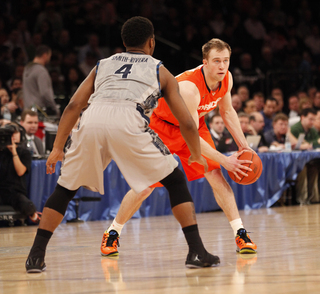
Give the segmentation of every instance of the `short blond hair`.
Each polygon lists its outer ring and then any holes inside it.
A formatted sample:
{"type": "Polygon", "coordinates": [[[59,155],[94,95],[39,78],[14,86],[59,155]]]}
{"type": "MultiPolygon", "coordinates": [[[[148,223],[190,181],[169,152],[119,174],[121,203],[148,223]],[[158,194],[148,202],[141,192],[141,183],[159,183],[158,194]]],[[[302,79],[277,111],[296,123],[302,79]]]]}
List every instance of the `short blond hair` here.
{"type": "Polygon", "coordinates": [[[220,52],[226,49],[229,51],[229,52],[231,56],[231,47],[225,42],[217,38],[213,38],[202,46],[202,51],[203,59],[207,59],[210,51],[213,49],[215,49],[219,52],[220,52]]]}

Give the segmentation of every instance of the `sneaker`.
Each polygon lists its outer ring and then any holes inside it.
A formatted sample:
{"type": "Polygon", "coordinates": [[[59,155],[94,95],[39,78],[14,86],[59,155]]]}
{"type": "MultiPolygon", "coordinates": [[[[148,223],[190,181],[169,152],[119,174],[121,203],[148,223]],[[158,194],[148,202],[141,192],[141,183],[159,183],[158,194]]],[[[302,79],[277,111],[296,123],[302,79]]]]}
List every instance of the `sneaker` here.
{"type": "Polygon", "coordinates": [[[101,255],[104,256],[115,256],[119,255],[119,253],[117,249],[118,245],[120,248],[119,239],[119,235],[115,230],[111,230],[110,232],[105,231],[102,239],[101,248],[101,255]]]}
{"type": "Polygon", "coordinates": [[[29,256],[27,260],[25,265],[27,273],[40,273],[46,270],[46,265],[44,261],[44,257],[31,257],[29,256]]]}
{"type": "Polygon", "coordinates": [[[37,218],[35,220],[30,217],[32,216],[29,216],[30,219],[33,223],[38,224],[39,224],[40,220],[41,220],[42,214],[41,212],[36,212],[36,214],[37,218]]]}
{"type": "Polygon", "coordinates": [[[242,254],[252,254],[256,253],[257,245],[254,243],[252,241],[244,228],[240,228],[237,232],[235,239],[237,245],[237,249],[236,251],[242,254]]]}
{"type": "Polygon", "coordinates": [[[196,253],[189,253],[186,260],[186,267],[191,268],[195,268],[212,267],[217,266],[220,264],[220,260],[218,256],[211,255],[210,253],[206,252],[206,255],[203,257],[199,255],[196,253]]]}

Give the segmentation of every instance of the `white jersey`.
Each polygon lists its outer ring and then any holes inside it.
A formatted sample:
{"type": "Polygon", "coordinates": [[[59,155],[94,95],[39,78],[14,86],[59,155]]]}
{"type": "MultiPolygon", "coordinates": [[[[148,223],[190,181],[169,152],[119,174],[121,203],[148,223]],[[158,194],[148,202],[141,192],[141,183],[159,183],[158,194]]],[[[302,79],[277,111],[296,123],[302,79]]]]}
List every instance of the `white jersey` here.
{"type": "Polygon", "coordinates": [[[161,96],[161,93],[159,77],[159,68],[162,64],[160,61],[148,55],[136,53],[125,52],[123,53],[116,54],[108,58],[100,60],[97,66],[96,76],[94,85],[96,89],[89,99],[89,103],[108,101],[109,102],[113,100],[118,101],[124,100],[131,101],[140,105],[146,115],[150,116],[153,110],[157,105],[158,100],[161,96]]]}

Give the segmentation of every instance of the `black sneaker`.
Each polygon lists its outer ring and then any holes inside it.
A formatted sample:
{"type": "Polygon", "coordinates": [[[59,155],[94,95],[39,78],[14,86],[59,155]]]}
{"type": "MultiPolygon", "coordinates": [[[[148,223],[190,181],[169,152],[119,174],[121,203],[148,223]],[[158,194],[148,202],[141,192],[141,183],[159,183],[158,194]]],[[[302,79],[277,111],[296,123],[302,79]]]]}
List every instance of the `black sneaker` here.
{"type": "Polygon", "coordinates": [[[46,265],[44,261],[44,257],[30,257],[30,255],[27,259],[25,266],[26,268],[27,273],[40,273],[46,270],[46,265]]]}
{"type": "Polygon", "coordinates": [[[191,268],[195,268],[212,267],[217,266],[220,264],[220,260],[218,256],[213,255],[207,252],[205,253],[207,254],[203,257],[201,256],[196,253],[189,253],[186,260],[186,267],[191,268]]]}

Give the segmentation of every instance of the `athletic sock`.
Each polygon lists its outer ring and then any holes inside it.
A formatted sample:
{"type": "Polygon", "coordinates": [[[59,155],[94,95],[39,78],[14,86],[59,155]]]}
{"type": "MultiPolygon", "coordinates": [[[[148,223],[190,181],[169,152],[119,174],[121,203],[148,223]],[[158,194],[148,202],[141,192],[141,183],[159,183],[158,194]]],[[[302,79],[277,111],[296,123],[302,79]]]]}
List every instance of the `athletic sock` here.
{"type": "Polygon", "coordinates": [[[234,220],[230,222],[229,222],[234,232],[234,235],[236,238],[237,232],[240,228],[244,228],[241,218],[239,218],[234,220]]]}
{"type": "Polygon", "coordinates": [[[49,231],[42,229],[38,228],[37,232],[33,245],[29,254],[29,256],[42,257],[44,258],[47,245],[53,233],[49,231]]]}
{"type": "Polygon", "coordinates": [[[205,256],[206,254],[206,249],[205,249],[200,236],[197,224],[193,225],[182,228],[183,231],[189,247],[189,253],[196,253],[200,255],[205,256]]]}
{"type": "Polygon", "coordinates": [[[106,232],[110,232],[111,230],[115,230],[118,234],[120,236],[122,229],[124,225],[124,224],[122,225],[116,222],[115,218],[112,223],[109,228],[108,228],[106,232]]]}

